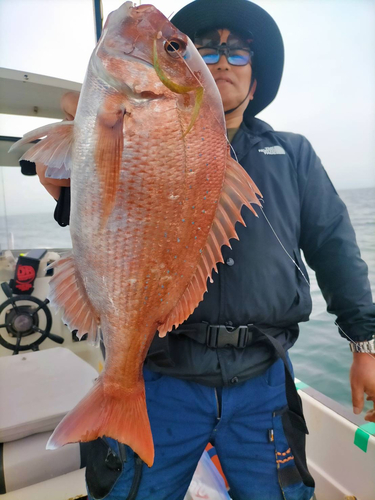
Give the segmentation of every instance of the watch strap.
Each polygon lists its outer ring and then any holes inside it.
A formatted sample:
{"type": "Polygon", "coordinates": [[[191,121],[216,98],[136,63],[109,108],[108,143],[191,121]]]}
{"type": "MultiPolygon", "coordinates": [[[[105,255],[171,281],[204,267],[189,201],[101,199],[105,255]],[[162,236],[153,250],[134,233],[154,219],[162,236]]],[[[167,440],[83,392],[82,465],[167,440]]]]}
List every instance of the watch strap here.
{"type": "Polygon", "coordinates": [[[353,352],[366,353],[375,354],[375,338],[373,338],[373,339],[365,341],[357,342],[353,343],[352,341],[349,345],[351,351],[353,352]]]}

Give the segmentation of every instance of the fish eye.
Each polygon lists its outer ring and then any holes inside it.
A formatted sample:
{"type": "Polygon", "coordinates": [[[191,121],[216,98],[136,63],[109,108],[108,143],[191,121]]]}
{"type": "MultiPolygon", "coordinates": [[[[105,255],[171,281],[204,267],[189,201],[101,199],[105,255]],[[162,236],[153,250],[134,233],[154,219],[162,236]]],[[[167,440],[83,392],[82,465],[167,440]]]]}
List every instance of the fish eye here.
{"type": "Polygon", "coordinates": [[[170,39],[165,42],[164,47],[166,52],[172,57],[177,58],[181,56],[183,57],[186,51],[186,45],[184,41],[176,39],[170,39]]]}

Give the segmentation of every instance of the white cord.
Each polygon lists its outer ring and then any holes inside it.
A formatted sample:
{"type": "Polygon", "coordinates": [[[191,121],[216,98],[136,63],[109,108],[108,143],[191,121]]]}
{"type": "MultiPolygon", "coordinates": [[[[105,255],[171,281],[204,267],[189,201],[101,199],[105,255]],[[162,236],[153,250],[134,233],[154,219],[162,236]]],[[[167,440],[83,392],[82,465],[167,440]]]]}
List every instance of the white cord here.
{"type": "MultiPolygon", "coordinates": [[[[284,251],[289,258],[294,264],[303,277],[310,289],[311,287],[309,281],[299,266],[288,252],[278,236],[272,225],[266,215],[264,211],[262,206],[259,207],[264,217],[272,231],[277,240],[284,251]]],[[[352,339],[338,324],[336,320],[334,323],[343,334],[354,344],[358,343],[352,339]]],[[[228,142],[237,162],[238,162],[238,158],[226,135],[226,137],[228,142]]],[[[364,353],[369,355],[375,362],[375,358],[369,353],[364,353]]],[[[251,189],[253,190],[254,194],[256,194],[252,186],[250,185],[251,189]]]]}

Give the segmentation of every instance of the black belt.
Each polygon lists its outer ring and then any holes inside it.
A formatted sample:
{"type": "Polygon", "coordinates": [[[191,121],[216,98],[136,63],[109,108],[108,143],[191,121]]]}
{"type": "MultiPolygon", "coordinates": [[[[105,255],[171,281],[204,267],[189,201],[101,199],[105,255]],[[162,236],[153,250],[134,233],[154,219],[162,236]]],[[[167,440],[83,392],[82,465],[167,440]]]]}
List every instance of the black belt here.
{"type": "MultiPolygon", "coordinates": [[[[314,487],[314,481],[309,472],[307,467],[305,453],[305,436],[308,432],[303,414],[301,399],[297,392],[292,374],[290,370],[289,365],[284,348],[280,342],[275,337],[279,333],[286,330],[294,332],[297,334],[299,330],[298,325],[294,325],[284,329],[280,328],[250,325],[234,327],[229,327],[225,325],[210,325],[207,323],[182,325],[177,329],[169,333],[181,334],[189,337],[200,343],[213,347],[219,348],[228,345],[232,345],[241,348],[263,338],[270,343],[274,350],[284,363],[285,375],[286,396],[288,405],[288,409],[283,414],[282,419],[284,428],[289,429],[289,441],[294,457],[297,470],[305,485],[314,487]]],[[[291,480],[291,475],[287,473],[292,471],[288,468],[283,468],[283,476],[285,480],[291,480]]]]}
{"type": "MultiPolygon", "coordinates": [[[[240,348],[244,348],[252,344],[262,336],[262,330],[253,324],[237,326],[238,327],[222,325],[211,325],[203,321],[202,323],[181,325],[176,329],[169,332],[172,334],[181,334],[187,336],[197,342],[212,348],[221,348],[230,345],[240,348]]],[[[277,330],[277,332],[281,332],[282,328],[274,329],[271,330],[277,330]]],[[[269,331],[268,327],[266,330],[269,331]]]]}

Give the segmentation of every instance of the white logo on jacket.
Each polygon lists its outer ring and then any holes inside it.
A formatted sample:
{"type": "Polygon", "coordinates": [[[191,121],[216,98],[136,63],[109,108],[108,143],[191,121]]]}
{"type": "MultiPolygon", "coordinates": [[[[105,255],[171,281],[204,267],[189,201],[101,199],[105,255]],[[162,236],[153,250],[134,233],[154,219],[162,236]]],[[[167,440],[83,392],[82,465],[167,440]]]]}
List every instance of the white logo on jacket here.
{"type": "Polygon", "coordinates": [[[273,146],[271,147],[265,147],[264,149],[260,149],[257,151],[263,153],[266,155],[275,155],[286,154],[285,150],[280,146],[273,146]]]}

